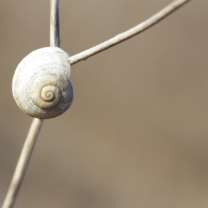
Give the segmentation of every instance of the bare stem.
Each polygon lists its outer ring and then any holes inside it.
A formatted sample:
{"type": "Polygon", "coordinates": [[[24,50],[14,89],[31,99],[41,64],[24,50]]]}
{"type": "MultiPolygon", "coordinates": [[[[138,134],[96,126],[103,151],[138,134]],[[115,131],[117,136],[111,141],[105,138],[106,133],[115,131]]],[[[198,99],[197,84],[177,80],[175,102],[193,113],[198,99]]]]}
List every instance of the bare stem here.
{"type": "Polygon", "coordinates": [[[16,167],[11,183],[9,188],[4,202],[2,206],[2,208],[11,208],[13,207],[19,191],[26,172],[26,170],[28,166],[30,158],[40,131],[43,124],[43,120],[34,118],[32,123],[27,137],[25,142],[16,167]]]}
{"type": "MultiPolygon", "coordinates": [[[[88,58],[107,49],[116,45],[136,35],[157,23],[187,2],[191,0],[175,0],[170,4],[160,11],[148,19],[136,26],[100,44],[80,53],[70,57],[69,60],[70,64],[72,65],[88,58]]],[[[27,137],[21,153],[9,188],[3,204],[1,208],[13,208],[16,199],[26,172],[29,162],[30,158],[42,126],[44,120],[35,118],[32,123],[27,137]]],[[[59,32],[59,0],[50,0],[51,5],[50,28],[50,47],[59,47],[60,43],[59,32]]]]}
{"type": "MultiPolygon", "coordinates": [[[[2,208],[13,208],[16,200],[23,181],[29,162],[36,142],[38,138],[40,131],[44,121],[43,119],[34,118],[31,125],[30,129],[24,144],[23,148],[16,166],[16,168],[12,179],[6,196],[2,206],[2,208]]],[[[50,13],[50,46],[53,47],[59,47],[60,43],[59,32],[59,0],[51,0],[50,2],[51,6],[50,13]]]]}
{"type": "Polygon", "coordinates": [[[50,0],[50,46],[53,47],[58,47],[60,46],[60,42],[59,27],[59,0],[50,0]]]}
{"type": "Polygon", "coordinates": [[[164,18],[171,14],[174,11],[186,3],[187,3],[191,0],[175,0],[160,11],[151,17],[141,23],[130,29],[124,32],[119,34],[112,38],[104,42],[84,51],[72,56],[68,59],[71,65],[75,64],[90,57],[110,48],[126,40],[131,38],[145,30],[156,24],[164,18]]]}

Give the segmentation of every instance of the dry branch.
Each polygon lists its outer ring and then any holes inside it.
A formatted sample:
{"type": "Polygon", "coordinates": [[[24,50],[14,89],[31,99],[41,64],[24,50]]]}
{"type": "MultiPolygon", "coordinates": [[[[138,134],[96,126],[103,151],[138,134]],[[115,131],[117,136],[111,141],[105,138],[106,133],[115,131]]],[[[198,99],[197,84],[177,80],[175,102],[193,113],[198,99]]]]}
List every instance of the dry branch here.
{"type": "MultiPolygon", "coordinates": [[[[28,134],[26,139],[19,159],[12,179],[6,196],[2,206],[2,208],[10,208],[14,207],[14,204],[16,200],[20,189],[30,160],[35,144],[37,140],[42,126],[44,121],[43,119],[34,118],[32,123],[28,134]]],[[[59,47],[60,42],[59,31],[59,0],[51,0],[50,3],[50,46],[53,47],[59,47]]]]}
{"type": "Polygon", "coordinates": [[[58,47],[60,46],[60,42],[59,27],[59,0],[50,0],[50,46],[53,47],[58,47]]]}
{"type": "Polygon", "coordinates": [[[174,11],[186,3],[190,1],[191,0],[175,0],[160,11],[151,17],[141,23],[130,29],[124,32],[119,34],[112,38],[104,42],[93,47],[82,52],[72,56],[68,59],[71,65],[75,64],[90,57],[110,48],[126,40],[131,38],[145,30],[156,24],[163,19],[169,15],[174,11]]]}
{"type": "Polygon", "coordinates": [[[32,123],[27,137],[25,142],[16,167],[12,180],[7,193],[6,197],[2,206],[2,208],[11,208],[13,207],[19,191],[25,174],[27,168],[36,142],[43,123],[43,120],[34,118],[32,123]]]}
{"type": "MultiPolygon", "coordinates": [[[[157,23],[177,9],[191,0],[175,0],[163,9],[148,19],[136,26],[98,45],[80,53],[69,58],[70,65],[77,63],[105,50],[122,42],[136,35],[157,23]]],[[[11,208],[13,207],[19,191],[26,172],[29,161],[34,147],[41,129],[44,120],[35,118],[32,123],[27,137],[24,145],[18,162],[15,171],[9,188],[3,204],[1,208],[11,208]]],[[[59,0],[51,0],[51,6],[50,29],[50,47],[59,47],[60,42],[59,33],[59,0]]]]}

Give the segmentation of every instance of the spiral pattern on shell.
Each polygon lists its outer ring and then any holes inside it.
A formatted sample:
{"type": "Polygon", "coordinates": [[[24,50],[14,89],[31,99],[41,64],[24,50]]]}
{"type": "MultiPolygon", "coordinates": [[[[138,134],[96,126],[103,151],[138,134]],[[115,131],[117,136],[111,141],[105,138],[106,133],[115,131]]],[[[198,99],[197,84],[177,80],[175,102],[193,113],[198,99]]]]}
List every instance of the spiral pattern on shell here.
{"type": "Polygon", "coordinates": [[[13,79],[12,87],[13,93],[15,100],[20,108],[30,116],[44,119],[56,117],[66,111],[70,106],[73,100],[74,93],[72,84],[70,80],[70,65],[68,61],[68,54],[61,49],[56,47],[46,47],[34,51],[24,58],[17,67],[13,79]]]}

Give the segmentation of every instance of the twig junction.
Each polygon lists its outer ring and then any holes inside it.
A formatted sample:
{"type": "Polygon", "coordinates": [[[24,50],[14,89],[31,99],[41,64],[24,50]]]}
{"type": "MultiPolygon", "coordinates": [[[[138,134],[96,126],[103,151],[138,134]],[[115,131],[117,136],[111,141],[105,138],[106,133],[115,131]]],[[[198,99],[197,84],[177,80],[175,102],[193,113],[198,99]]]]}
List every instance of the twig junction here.
{"type": "MultiPolygon", "coordinates": [[[[183,5],[191,0],[175,0],[163,9],[148,19],[136,26],[102,43],[87,50],[70,57],[69,61],[71,65],[75,64],[90,57],[116,45],[138,34],[156,24],[164,18],[183,5]]],[[[3,204],[1,208],[13,208],[15,201],[17,197],[23,180],[33,151],[34,147],[39,135],[44,120],[35,118],[32,123],[24,145],[19,159],[9,188],[3,204]]],[[[59,47],[60,42],[59,33],[59,0],[50,0],[51,6],[50,31],[50,47],[59,47]]]]}
{"type": "MultiPolygon", "coordinates": [[[[40,132],[44,121],[43,119],[34,118],[31,125],[30,129],[24,144],[23,148],[16,166],[16,168],[12,179],[6,196],[2,206],[2,208],[13,208],[23,181],[29,162],[36,142],[38,138],[40,132]]],[[[59,31],[59,0],[50,0],[50,46],[53,47],[59,47],[60,42],[59,31]]]]}

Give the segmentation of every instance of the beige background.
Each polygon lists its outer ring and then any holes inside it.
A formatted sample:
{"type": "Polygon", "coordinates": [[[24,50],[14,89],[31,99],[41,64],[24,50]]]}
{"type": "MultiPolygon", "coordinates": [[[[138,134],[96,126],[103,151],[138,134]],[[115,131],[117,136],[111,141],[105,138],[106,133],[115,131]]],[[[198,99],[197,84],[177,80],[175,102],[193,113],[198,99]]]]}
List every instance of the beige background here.
{"type": "MultiPolygon", "coordinates": [[[[208,207],[208,62],[207,54],[208,50],[208,21],[208,0],[195,0],[185,6],[157,25],[130,40],[78,64],[73,66],[71,79],[75,90],[75,98],[71,108],[63,115],[45,122],[36,146],[18,199],[15,208],[69,207],[74,208],[180,208],[203,208],[208,207]]],[[[32,119],[21,111],[14,102],[11,91],[12,76],[17,65],[27,54],[36,49],[49,45],[49,1],[33,0],[0,0],[0,83],[1,87],[0,110],[0,202],[2,203],[8,187],[20,152],[32,119]]],[[[73,0],[60,0],[60,18],[61,48],[73,55],[97,44],[141,22],[168,4],[170,0],[73,0]]]]}

